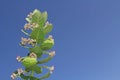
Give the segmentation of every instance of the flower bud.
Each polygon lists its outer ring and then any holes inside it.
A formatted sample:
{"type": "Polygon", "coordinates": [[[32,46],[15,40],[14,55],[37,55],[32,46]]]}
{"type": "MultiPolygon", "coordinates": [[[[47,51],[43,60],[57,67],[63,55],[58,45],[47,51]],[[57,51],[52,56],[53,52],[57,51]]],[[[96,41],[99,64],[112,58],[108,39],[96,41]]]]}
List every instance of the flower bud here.
{"type": "Polygon", "coordinates": [[[35,58],[29,57],[25,57],[22,61],[23,66],[27,67],[26,68],[36,65],[37,61],[37,59],[35,58]]]}
{"type": "Polygon", "coordinates": [[[45,40],[41,45],[41,49],[46,50],[48,50],[52,48],[54,44],[54,40],[50,34],[48,38],[48,39],[45,40]]]}

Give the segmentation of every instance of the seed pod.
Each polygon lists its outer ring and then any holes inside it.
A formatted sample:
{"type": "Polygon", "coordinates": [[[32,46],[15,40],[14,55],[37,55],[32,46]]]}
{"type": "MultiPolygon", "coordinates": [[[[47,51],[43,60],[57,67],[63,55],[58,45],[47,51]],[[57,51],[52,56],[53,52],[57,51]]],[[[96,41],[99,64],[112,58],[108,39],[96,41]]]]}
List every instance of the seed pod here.
{"type": "Polygon", "coordinates": [[[54,44],[54,38],[53,40],[52,36],[48,36],[50,37],[44,41],[41,45],[41,49],[44,50],[48,50],[52,48],[54,44]]]}
{"type": "Polygon", "coordinates": [[[23,67],[24,65],[26,68],[36,65],[37,61],[37,59],[36,58],[26,57],[22,60],[23,67]]]}

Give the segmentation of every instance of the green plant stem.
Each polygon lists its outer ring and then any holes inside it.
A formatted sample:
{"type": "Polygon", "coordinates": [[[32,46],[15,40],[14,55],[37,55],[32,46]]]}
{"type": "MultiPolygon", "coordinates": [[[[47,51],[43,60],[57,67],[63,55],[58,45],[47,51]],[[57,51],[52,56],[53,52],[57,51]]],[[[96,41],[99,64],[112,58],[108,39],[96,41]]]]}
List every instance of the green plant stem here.
{"type": "Polygon", "coordinates": [[[43,51],[43,54],[49,54],[49,52],[45,51],[43,51]]]}
{"type": "Polygon", "coordinates": [[[48,56],[48,57],[42,60],[37,62],[37,64],[41,64],[46,63],[52,59],[52,57],[48,56]]]}
{"type": "Polygon", "coordinates": [[[32,70],[30,76],[34,76],[34,70],[32,70]]]}

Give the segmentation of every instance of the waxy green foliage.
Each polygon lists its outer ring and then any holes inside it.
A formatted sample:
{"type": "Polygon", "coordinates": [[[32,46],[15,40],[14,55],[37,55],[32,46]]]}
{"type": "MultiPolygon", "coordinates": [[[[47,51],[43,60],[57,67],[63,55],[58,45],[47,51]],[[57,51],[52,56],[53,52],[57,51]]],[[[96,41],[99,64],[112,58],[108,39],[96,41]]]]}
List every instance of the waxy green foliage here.
{"type": "Polygon", "coordinates": [[[27,69],[28,68],[32,66],[36,65],[37,61],[37,59],[36,58],[26,57],[22,60],[23,67],[24,65],[27,69]]]}
{"type": "Polygon", "coordinates": [[[54,45],[54,40],[50,34],[49,36],[48,36],[48,34],[49,33],[52,31],[53,25],[47,21],[48,16],[46,11],[44,12],[40,12],[40,11],[36,9],[31,13],[30,13],[26,19],[27,21],[27,23],[22,30],[23,33],[27,34],[29,38],[22,38],[22,40],[20,44],[25,48],[27,48],[29,50],[29,54],[24,57],[17,57],[17,60],[22,63],[22,66],[23,64],[25,70],[23,70],[19,69],[12,74],[11,77],[13,80],[18,77],[19,77],[24,80],[44,80],[44,79],[49,77],[54,69],[54,67],[49,67],[41,64],[43,64],[49,62],[53,57],[55,54],[56,53],[51,53],[49,52],[50,50],[54,45]],[[39,77],[35,77],[35,74],[42,74],[44,68],[48,69],[48,73],[44,75],[39,77]],[[42,55],[46,55],[45,54],[49,56],[45,58],[42,58],[42,55]],[[49,38],[46,38],[47,36],[49,38]],[[32,31],[27,31],[30,30],[32,31]],[[41,58],[43,59],[40,59],[41,58]],[[40,64],[42,65],[39,65],[40,64]]]}
{"type": "Polygon", "coordinates": [[[44,40],[40,47],[41,47],[42,50],[48,50],[52,48],[54,44],[54,40],[50,38],[51,39],[48,39],[44,40]]]}

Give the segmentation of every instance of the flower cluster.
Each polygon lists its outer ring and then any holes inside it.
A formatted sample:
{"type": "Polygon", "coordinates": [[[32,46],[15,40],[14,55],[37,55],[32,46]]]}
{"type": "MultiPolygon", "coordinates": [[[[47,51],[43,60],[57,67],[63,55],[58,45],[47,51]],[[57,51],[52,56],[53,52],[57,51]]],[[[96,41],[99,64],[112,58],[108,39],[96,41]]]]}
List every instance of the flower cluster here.
{"type": "Polygon", "coordinates": [[[23,38],[22,36],[21,41],[21,45],[26,46],[24,45],[29,44],[33,46],[36,44],[36,40],[28,38],[23,38]]]}
{"type": "Polygon", "coordinates": [[[26,23],[24,26],[24,30],[29,30],[30,29],[37,28],[39,26],[35,23],[30,24],[32,23],[26,23]]]}
{"type": "Polygon", "coordinates": [[[20,69],[17,69],[16,73],[12,73],[11,75],[11,79],[14,80],[18,77],[16,76],[20,76],[20,75],[25,73],[22,68],[18,68],[20,69]]]}
{"type": "Polygon", "coordinates": [[[54,40],[52,35],[50,35],[48,36],[48,33],[51,32],[53,27],[52,24],[47,21],[47,12],[44,12],[42,13],[38,10],[36,9],[28,15],[26,19],[27,21],[27,23],[23,26],[25,27],[21,30],[26,36],[27,34],[27,38],[21,37],[21,39],[20,46],[24,46],[23,47],[28,49],[29,51],[29,53],[25,56],[24,57],[18,56],[16,58],[17,61],[22,63],[22,64],[24,68],[25,69],[20,68],[16,70],[16,71],[11,74],[11,79],[14,80],[17,78],[20,78],[24,80],[44,80],[44,79],[49,77],[53,72],[54,70],[54,66],[52,66],[50,67],[42,64],[49,62],[55,55],[55,51],[50,51],[50,50],[54,45],[54,40]],[[48,71],[49,72],[44,75],[39,77],[35,77],[35,74],[41,74],[43,71],[43,69],[47,69],[48,71]],[[44,58],[43,59],[42,55],[48,55],[48,57],[44,58]],[[48,37],[46,38],[47,35],[48,37]]]}

